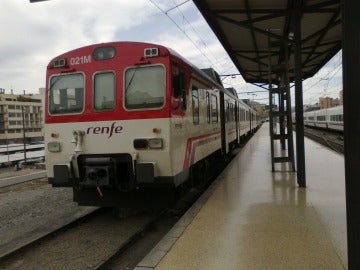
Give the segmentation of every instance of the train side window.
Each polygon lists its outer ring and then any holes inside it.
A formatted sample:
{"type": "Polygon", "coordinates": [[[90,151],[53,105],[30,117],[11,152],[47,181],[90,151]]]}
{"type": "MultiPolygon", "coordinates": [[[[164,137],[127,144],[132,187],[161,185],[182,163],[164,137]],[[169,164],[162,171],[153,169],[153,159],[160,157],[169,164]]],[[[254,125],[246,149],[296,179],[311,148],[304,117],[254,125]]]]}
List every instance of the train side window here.
{"type": "Polygon", "coordinates": [[[206,102],[207,118],[207,123],[210,123],[211,117],[211,111],[210,100],[210,96],[209,92],[206,92],[206,102]]]}
{"type": "Polygon", "coordinates": [[[185,74],[182,72],[177,73],[179,74],[173,75],[173,95],[175,98],[179,98],[180,97],[182,101],[182,107],[185,111],[186,107],[186,98],[185,79],[185,74]]]}
{"type": "Polygon", "coordinates": [[[199,124],[199,103],[198,88],[194,86],[193,85],[192,92],[192,106],[193,120],[193,124],[199,124]]]}
{"type": "Polygon", "coordinates": [[[229,120],[230,116],[230,107],[229,107],[230,105],[228,101],[225,101],[225,107],[226,105],[225,114],[225,122],[229,122],[230,118],[229,120]]]}
{"type": "Polygon", "coordinates": [[[217,123],[218,121],[218,107],[217,96],[212,94],[211,97],[211,115],[212,123],[217,123]]]}
{"type": "Polygon", "coordinates": [[[229,103],[229,122],[231,122],[233,117],[232,116],[232,105],[233,104],[229,103]]]}
{"type": "Polygon", "coordinates": [[[342,115],[330,115],[330,121],[343,121],[342,115]]]}
{"type": "Polygon", "coordinates": [[[115,76],[113,72],[106,72],[102,73],[99,73],[95,74],[94,79],[93,86],[94,84],[94,98],[93,96],[94,108],[97,110],[110,110],[115,108],[115,76]]]}
{"type": "Polygon", "coordinates": [[[237,104],[235,104],[237,103],[233,104],[232,109],[233,107],[233,121],[237,121],[238,117],[237,116],[237,104]]]}
{"type": "Polygon", "coordinates": [[[230,103],[230,121],[232,121],[233,122],[235,117],[234,116],[234,104],[230,103]]]}

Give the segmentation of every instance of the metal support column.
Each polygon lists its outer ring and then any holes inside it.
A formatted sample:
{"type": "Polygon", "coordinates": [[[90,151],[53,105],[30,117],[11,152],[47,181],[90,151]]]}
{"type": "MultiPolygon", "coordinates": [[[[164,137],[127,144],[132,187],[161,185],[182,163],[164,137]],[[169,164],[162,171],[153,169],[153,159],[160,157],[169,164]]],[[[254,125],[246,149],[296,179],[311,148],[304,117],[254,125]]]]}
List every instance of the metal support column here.
{"type": "Polygon", "coordinates": [[[358,1],[344,1],[342,10],[343,30],[343,87],[344,109],[344,138],[346,197],[347,219],[348,266],[349,270],[359,269],[360,263],[360,177],[360,156],[359,152],[360,146],[360,120],[359,122],[360,108],[359,74],[360,66],[360,30],[359,32],[360,18],[358,15],[359,6],[358,1]]]}
{"type": "Polygon", "coordinates": [[[269,114],[270,128],[271,155],[272,171],[275,171],[275,163],[291,163],[291,170],[295,172],[293,141],[290,91],[289,78],[288,53],[288,46],[287,41],[281,40],[273,40],[269,35],[268,39],[269,53],[268,51],[269,58],[268,62],[269,68],[269,96],[270,110],[269,114]],[[277,55],[280,50],[284,52],[283,62],[279,63],[273,63],[272,57],[277,55]],[[277,96],[279,105],[276,111],[273,101],[277,96]],[[280,141],[280,146],[275,152],[275,143],[280,141]],[[287,143],[287,150],[286,147],[286,141],[287,143]]]}
{"type": "MultiPolygon", "coordinates": [[[[286,123],[286,119],[284,116],[280,116],[279,119],[280,123],[281,123],[279,127],[280,129],[280,134],[282,138],[280,139],[281,147],[282,150],[286,150],[286,142],[285,137],[286,131],[286,127],[284,123],[286,123]]],[[[285,92],[281,92],[283,93],[279,93],[279,111],[285,111],[285,92]]]]}
{"type": "MultiPolygon", "coordinates": [[[[295,50],[294,54],[295,60],[295,83],[296,123],[296,140],[297,162],[297,182],[300,187],[306,187],[306,181],[305,158],[304,135],[303,108],[303,99],[302,76],[302,72],[301,49],[301,11],[300,7],[295,9],[294,15],[294,38],[295,50]]],[[[302,1],[296,1],[299,3],[302,1]]]]}

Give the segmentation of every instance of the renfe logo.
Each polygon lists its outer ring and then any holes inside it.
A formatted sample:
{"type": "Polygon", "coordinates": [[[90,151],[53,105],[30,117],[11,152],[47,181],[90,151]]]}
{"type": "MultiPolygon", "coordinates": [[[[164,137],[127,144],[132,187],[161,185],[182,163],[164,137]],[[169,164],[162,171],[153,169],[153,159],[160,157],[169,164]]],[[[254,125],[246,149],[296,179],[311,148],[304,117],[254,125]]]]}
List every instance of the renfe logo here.
{"type": "Polygon", "coordinates": [[[113,134],[114,133],[121,133],[123,129],[123,128],[121,125],[115,126],[116,122],[113,122],[110,127],[106,126],[102,127],[89,127],[86,132],[88,134],[109,134],[108,138],[110,138],[113,134]]]}

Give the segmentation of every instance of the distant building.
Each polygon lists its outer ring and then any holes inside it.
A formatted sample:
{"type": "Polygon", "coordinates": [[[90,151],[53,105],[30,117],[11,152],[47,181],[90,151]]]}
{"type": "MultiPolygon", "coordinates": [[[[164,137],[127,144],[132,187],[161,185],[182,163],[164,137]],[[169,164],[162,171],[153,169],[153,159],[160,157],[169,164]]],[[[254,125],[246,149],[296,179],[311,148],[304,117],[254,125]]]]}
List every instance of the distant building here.
{"type": "Polygon", "coordinates": [[[328,97],[322,98],[321,96],[319,99],[319,104],[321,109],[328,108],[336,106],[341,105],[340,100],[341,99],[336,98],[336,99],[328,97]]]}
{"type": "Polygon", "coordinates": [[[339,98],[335,98],[325,97],[324,98],[320,97],[319,100],[320,109],[328,108],[337,106],[342,105],[343,105],[343,91],[342,89],[339,93],[339,98]]]}
{"type": "Polygon", "coordinates": [[[342,89],[339,93],[340,103],[340,105],[343,105],[343,91],[342,89]]]}
{"type": "Polygon", "coordinates": [[[258,113],[260,117],[265,119],[265,118],[269,117],[269,106],[264,104],[254,104],[254,108],[258,113]]]}
{"type": "MultiPolygon", "coordinates": [[[[25,141],[28,143],[43,141],[43,125],[44,121],[43,110],[43,95],[39,94],[38,95],[28,94],[18,95],[5,93],[4,89],[0,88],[0,144],[23,143],[24,133],[25,128],[25,141]]],[[[40,93],[43,91],[41,88],[40,93]]]]}

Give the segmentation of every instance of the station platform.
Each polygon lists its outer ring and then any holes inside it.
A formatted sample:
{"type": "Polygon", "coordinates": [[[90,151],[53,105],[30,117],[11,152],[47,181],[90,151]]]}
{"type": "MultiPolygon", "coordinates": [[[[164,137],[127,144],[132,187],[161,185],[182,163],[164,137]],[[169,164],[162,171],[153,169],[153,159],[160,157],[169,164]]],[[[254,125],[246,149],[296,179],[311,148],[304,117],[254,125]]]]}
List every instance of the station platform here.
{"type": "Polygon", "coordinates": [[[295,173],[283,168],[271,173],[269,125],[265,123],[251,139],[210,187],[180,220],[177,224],[137,266],[135,270],[154,269],[158,270],[209,269],[225,269],[230,270],[255,269],[315,269],[338,270],[347,268],[345,186],[344,163],[343,155],[334,152],[310,140],[305,139],[306,170],[307,176],[307,188],[298,188],[295,173]]]}

